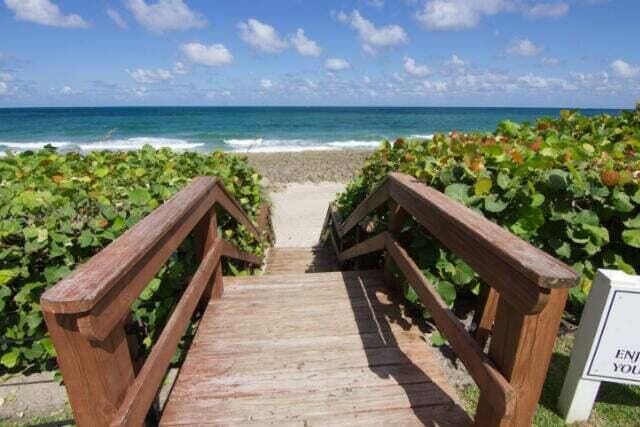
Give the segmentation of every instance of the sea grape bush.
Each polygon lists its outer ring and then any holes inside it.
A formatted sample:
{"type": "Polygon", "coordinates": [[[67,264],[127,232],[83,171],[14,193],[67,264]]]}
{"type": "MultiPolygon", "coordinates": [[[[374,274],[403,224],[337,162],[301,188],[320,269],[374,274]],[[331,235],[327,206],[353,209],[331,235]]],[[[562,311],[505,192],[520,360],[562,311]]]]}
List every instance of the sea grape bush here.
{"type": "MultiPolygon", "coordinates": [[[[628,111],[616,116],[605,115],[585,117],[575,112],[563,111],[559,119],[542,118],[533,124],[519,124],[509,121],[502,122],[494,133],[464,133],[437,134],[430,140],[397,140],[392,144],[386,142],[367,161],[358,175],[338,198],[338,206],[346,217],[389,171],[398,171],[409,174],[450,196],[536,246],[570,265],[581,274],[581,283],[571,291],[569,307],[573,312],[579,312],[589,291],[596,268],[618,269],[630,273],[640,273],[640,105],[633,111],[628,111]]],[[[461,291],[478,293],[480,283],[471,269],[419,230],[412,230],[410,248],[419,265],[436,286],[445,300],[452,304],[461,291]]],[[[408,287],[406,297],[413,302],[418,301],[415,293],[408,287]]]]}
{"type": "MultiPolygon", "coordinates": [[[[204,175],[219,177],[249,215],[254,219],[262,199],[258,174],[241,158],[219,152],[208,154],[173,152],[167,149],[155,150],[149,147],[129,152],[94,152],[83,155],[75,153],[60,153],[51,147],[38,151],[0,157],[0,362],[3,372],[29,369],[42,370],[55,368],[54,350],[40,312],[39,299],[44,291],[69,273],[75,266],[89,258],[190,182],[193,177],[204,175]]],[[[143,348],[148,349],[161,330],[195,265],[193,243],[188,239],[154,278],[133,305],[133,320],[142,328],[143,348]]],[[[263,247],[242,227],[227,219],[219,224],[226,237],[245,250],[261,254],[263,247]]]]}

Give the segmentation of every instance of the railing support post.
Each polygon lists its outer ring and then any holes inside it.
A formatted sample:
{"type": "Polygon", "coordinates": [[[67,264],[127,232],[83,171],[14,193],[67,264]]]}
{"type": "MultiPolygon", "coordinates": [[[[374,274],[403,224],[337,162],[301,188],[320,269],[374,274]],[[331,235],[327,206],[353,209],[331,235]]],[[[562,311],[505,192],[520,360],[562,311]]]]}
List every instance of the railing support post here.
{"type": "Polygon", "coordinates": [[[517,392],[516,404],[513,417],[506,419],[504,415],[496,412],[485,396],[481,396],[475,416],[475,426],[530,426],[534,417],[552,354],[557,333],[568,294],[568,289],[564,288],[551,289],[547,304],[539,314],[524,314],[515,309],[506,299],[500,298],[498,305],[489,352],[493,362],[517,392]]]}
{"type": "Polygon", "coordinates": [[[61,370],[77,426],[109,426],[128,388],[134,380],[134,369],[124,328],[124,322],[115,328],[105,340],[100,342],[90,341],[80,334],[77,323],[78,315],[56,314],[44,310],[45,321],[56,350],[58,365],[61,370]]]}
{"type": "MultiPolygon", "coordinates": [[[[389,199],[388,204],[388,226],[389,234],[396,239],[406,219],[407,215],[406,211],[396,202],[392,199],[389,199]]],[[[384,282],[388,289],[396,290],[402,294],[403,292],[394,276],[392,269],[393,269],[393,260],[389,254],[385,249],[384,256],[384,282]]]]}
{"type": "MultiPolygon", "coordinates": [[[[210,209],[210,210],[200,221],[196,226],[194,230],[194,235],[196,255],[199,262],[203,259],[204,255],[215,241],[217,236],[217,218],[215,206],[210,209]]],[[[220,299],[224,293],[223,285],[221,262],[211,278],[202,296],[202,303],[206,304],[211,299],[220,299]]]]}

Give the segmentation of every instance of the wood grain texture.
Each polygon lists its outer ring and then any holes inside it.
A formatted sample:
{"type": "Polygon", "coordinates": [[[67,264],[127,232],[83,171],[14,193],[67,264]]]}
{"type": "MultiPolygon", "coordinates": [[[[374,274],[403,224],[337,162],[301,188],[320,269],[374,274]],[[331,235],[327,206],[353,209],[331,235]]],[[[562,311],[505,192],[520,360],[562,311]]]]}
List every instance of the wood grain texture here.
{"type": "Polygon", "coordinates": [[[209,247],[200,265],[168,321],[139,373],[132,384],[128,389],[125,397],[110,425],[115,426],[141,426],[156,395],[180,340],[186,329],[196,307],[209,282],[216,268],[220,268],[219,261],[222,249],[222,240],[219,236],[214,243],[209,247]]]}
{"type": "Polygon", "coordinates": [[[569,288],[575,286],[578,278],[576,273],[565,264],[521,239],[499,226],[433,188],[427,186],[408,175],[393,173],[389,177],[391,196],[413,215],[431,233],[447,246],[456,246],[451,249],[458,253],[459,247],[454,241],[454,236],[462,239],[477,253],[476,257],[488,262],[493,258],[500,259],[505,265],[504,269],[509,268],[521,274],[529,281],[542,288],[569,288]]]}
{"type": "Polygon", "coordinates": [[[266,276],[267,284],[256,278],[228,278],[224,299],[210,303],[164,411],[160,425],[194,425],[198,424],[235,425],[251,424],[270,425],[301,425],[305,423],[341,425],[378,424],[381,419],[400,425],[446,425],[448,419],[457,425],[467,425],[471,422],[453,396],[439,365],[419,329],[403,315],[397,302],[382,284],[382,271],[362,272],[293,274],[266,276]]]}
{"type": "Polygon", "coordinates": [[[387,236],[387,232],[383,232],[357,244],[341,252],[338,256],[338,261],[343,262],[355,257],[383,250],[385,247],[385,243],[387,236]]]}
{"type": "MultiPolygon", "coordinates": [[[[87,312],[96,306],[112,289],[135,280],[145,265],[154,264],[149,270],[160,267],[205,214],[213,206],[218,180],[210,177],[195,178],[190,185],[178,193],[85,263],[79,266],[66,278],[45,292],[40,300],[44,310],[57,313],[74,313],[87,312]]],[[[143,288],[157,270],[156,269],[147,280],[137,280],[143,288]]]]}
{"type": "Polygon", "coordinates": [[[389,181],[386,177],[378,186],[375,190],[370,193],[365,199],[349,216],[343,223],[338,223],[339,227],[338,232],[340,238],[344,237],[350,231],[363,219],[370,214],[376,209],[386,203],[389,198],[389,181]]]}
{"type": "Polygon", "coordinates": [[[320,247],[318,248],[269,248],[265,262],[265,276],[276,274],[301,273],[329,272],[338,270],[336,258],[333,251],[329,249],[320,247]]]}
{"type": "Polygon", "coordinates": [[[389,237],[387,241],[387,249],[392,258],[433,318],[438,328],[447,339],[456,354],[463,363],[478,386],[482,394],[487,396],[487,401],[506,416],[510,416],[514,410],[515,402],[515,392],[504,376],[492,364],[476,341],[470,336],[461,322],[444,302],[434,287],[426,278],[419,268],[411,259],[406,252],[393,238],[389,237]]]}

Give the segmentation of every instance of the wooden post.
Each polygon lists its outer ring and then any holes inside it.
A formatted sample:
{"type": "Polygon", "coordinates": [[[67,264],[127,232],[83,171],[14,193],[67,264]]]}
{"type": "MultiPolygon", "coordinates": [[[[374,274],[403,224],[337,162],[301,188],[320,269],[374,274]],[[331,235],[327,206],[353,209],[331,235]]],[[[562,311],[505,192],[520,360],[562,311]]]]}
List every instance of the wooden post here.
{"type": "Polygon", "coordinates": [[[123,323],[116,327],[103,342],[91,342],[80,334],[77,323],[78,315],[54,314],[44,310],[44,317],[51,337],[56,349],[58,365],[63,376],[68,395],[74,414],[75,420],[78,426],[109,426],[128,388],[134,380],[134,368],[130,355],[123,323]]]}
{"type": "MultiPolygon", "coordinates": [[[[406,211],[396,202],[392,199],[389,199],[388,206],[389,210],[388,225],[389,232],[392,237],[396,238],[402,227],[406,219],[407,215],[406,211]]],[[[384,281],[386,286],[390,289],[395,290],[402,294],[403,292],[395,278],[392,271],[393,261],[390,255],[385,250],[384,271],[384,281]]]]}
{"type": "Polygon", "coordinates": [[[476,314],[474,317],[474,324],[477,326],[474,332],[474,336],[479,345],[484,349],[491,333],[495,318],[498,304],[499,296],[496,290],[485,284],[481,284],[481,292],[476,314]]]}
{"type": "MultiPolygon", "coordinates": [[[[205,253],[215,241],[217,234],[217,217],[215,207],[212,207],[210,211],[204,216],[196,226],[194,230],[194,236],[197,260],[201,261],[205,253]]],[[[202,303],[206,304],[211,299],[219,299],[223,296],[222,264],[221,261],[212,276],[202,297],[202,303]]]]}
{"type": "Polygon", "coordinates": [[[489,353],[493,362],[517,392],[516,406],[513,417],[507,418],[495,411],[486,396],[481,395],[475,417],[475,426],[530,426],[534,417],[551,358],[558,329],[568,295],[568,288],[551,289],[548,302],[539,314],[524,314],[515,309],[506,299],[500,298],[497,310],[489,353]]]}

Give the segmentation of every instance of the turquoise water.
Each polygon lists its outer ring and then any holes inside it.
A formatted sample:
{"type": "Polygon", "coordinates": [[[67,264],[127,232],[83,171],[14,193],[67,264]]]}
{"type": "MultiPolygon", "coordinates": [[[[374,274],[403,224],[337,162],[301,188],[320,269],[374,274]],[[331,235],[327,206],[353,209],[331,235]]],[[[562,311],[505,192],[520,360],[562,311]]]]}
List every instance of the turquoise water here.
{"type": "MultiPolygon", "coordinates": [[[[125,150],[138,148],[146,144],[158,147],[170,147],[177,150],[282,151],[364,148],[377,146],[380,140],[416,136],[426,137],[436,132],[456,130],[463,131],[492,131],[501,120],[531,121],[544,116],[558,117],[560,109],[536,108],[401,108],[265,107],[135,107],[127,108],[46,108],[0,109],[0,151],[34,149],[50,144],[66,149],[78,149],[84,151],[99,149],[125,150]]],[[[618,114],[619,110],[593,110],[581,110],[588,115],[605,113],[618,114]]]]}

